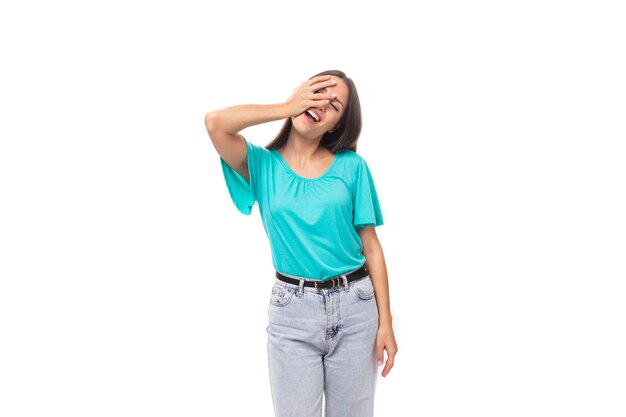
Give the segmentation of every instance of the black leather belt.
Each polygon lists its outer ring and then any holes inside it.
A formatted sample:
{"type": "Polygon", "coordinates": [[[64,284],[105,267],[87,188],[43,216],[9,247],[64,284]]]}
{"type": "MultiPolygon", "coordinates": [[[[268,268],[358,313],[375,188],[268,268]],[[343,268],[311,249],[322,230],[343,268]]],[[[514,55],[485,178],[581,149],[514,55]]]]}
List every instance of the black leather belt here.
{"type": "MultiPolygon", "coordinates": [[[[333,288],[343,286],[343,279],[341,275],[322,280],[313,280],[309,279],[305,280],[304,285],[306,287],[325,288],[333,288]]],[[[348,281],[351,282],[369,275],[369,271],[364,264],[358,269],[350,273],[345,275],[348,281]]],[[[291,278],[286,276],[276,271],[276,276],[279,280],[296,285],[299,285],[301,279],[291,278]]]]}

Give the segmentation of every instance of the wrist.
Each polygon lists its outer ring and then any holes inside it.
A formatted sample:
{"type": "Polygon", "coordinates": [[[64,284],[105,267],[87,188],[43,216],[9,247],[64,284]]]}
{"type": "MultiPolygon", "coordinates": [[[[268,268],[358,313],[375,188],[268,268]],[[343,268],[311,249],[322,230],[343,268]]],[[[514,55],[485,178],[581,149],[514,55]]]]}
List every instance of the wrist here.
{"type": "Polygon", "coordinates": [[[392,327],[392,318],[390,314],[388,315],[380,315],[379,318],[379,327],[392,327]]]}
{"type": "Polygon", "coordinates": [[[275,104],[276,111],[280,119],[284,119],[288,118],[292,116],[292,112],[289,107],[289,104],[286,102],[282,103],[275,104]]]}

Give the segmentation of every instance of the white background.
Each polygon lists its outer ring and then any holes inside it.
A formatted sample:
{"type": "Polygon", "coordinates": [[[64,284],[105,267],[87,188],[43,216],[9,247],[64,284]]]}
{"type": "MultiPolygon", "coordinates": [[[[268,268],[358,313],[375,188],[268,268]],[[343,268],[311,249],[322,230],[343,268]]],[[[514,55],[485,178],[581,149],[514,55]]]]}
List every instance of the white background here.
{"type": "MultiPolygon", "coordinates": [[[[357,151],[367,160],[376,183],[385,222],[377,231],[386,256],[395,333],[399,348],[393,370],[377,381],[376,416],[405,416],[624,416],[626,412],[625,201],[626,17],[616,1],[451,1],[374,3],[270,2],[14,2],[0,7],[0,210],[0,416],[272,416],[266,345],[267,310],[274,271],[257,205],[249,217],[238,212],[227,193],[217,155],[202,124],[205,112],[234,104],[284,102],[299,83],[325,69],[342,69],[357,83],[365,122],[357,151]]],[[[267,145],[283,121],[243,130],[254,144],[267,145]]]]}

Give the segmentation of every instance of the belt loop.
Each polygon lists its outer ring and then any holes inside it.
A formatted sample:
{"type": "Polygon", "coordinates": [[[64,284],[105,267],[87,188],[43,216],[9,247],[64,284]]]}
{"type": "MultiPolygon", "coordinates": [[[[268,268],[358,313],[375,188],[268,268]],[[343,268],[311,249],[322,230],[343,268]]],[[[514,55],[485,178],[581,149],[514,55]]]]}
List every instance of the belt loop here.
{"type": "Polygon", "coordinates": [[[301,296],[304,294],[304,285],[305,279],[303,278],[301,278],[299,284],[298,291],[298,295],[301,296]]]}
{"type": "Polygon", "coordinates": [[[348,284],[348,280],[345,274],[341,274],[341,276],[343,280],[343,284],[345,288],[345,291],[348,292],[350,288],[348,284]]]}

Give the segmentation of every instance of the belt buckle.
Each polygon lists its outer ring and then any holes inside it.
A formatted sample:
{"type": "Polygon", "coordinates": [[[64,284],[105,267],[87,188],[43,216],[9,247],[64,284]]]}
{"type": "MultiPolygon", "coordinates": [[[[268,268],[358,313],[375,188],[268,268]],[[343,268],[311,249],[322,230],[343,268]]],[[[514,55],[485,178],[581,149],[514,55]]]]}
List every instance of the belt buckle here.
{"type": "Polygon", "coordinates": [[[314,281],[314,288],[317,289],[318,282],[316,281],[318,280],[314,281]]]}

